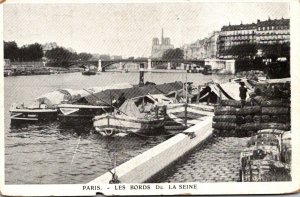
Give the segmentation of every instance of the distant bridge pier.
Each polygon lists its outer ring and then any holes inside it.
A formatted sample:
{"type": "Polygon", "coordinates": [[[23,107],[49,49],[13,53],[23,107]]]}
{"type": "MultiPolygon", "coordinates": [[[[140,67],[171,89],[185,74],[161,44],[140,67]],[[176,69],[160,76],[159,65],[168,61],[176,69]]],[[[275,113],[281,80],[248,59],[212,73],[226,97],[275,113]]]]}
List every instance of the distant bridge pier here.
{"type": "Polygon", "coordinates": [[[167,69],[170,70],[171,68],[171,62],[168,62],[167,69]]]}
{"type": "Polygon", "coordinates": [[[184,63],[181,63],[181,65],[180,69],[185,70],[185,68],[184,63]]]}
{"type": "Polygon", "coordinates": [[[103,72],[102,67],[102,63],[100,58],[98,61],[98,72],[103,72]]]}
{"type": "Polygon", "coordinates": [[[150,57],[148,60],[148,70],[152,70],[152,63],[150,57]]]}

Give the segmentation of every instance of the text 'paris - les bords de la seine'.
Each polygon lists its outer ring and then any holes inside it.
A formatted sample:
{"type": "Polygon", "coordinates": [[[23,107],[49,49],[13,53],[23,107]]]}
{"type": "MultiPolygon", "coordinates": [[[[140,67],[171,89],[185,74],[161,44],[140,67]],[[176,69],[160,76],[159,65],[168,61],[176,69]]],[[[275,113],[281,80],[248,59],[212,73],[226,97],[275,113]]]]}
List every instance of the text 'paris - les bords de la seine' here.
{"type": "Polygon", "coordinates": [[[197,189],[197,184],[170,184],[166,185],[154,184],[131,184],[129,185],[118,184],[109,186],[91,185],[86,185],[82,186],[82,190],[89,191],[99,191],[105,189],[111,190],[110,189],[117,191],[118,190],[151,190],[156,189],[154,190],[171,189],[169,190],[174,189],[186,190],[197,189]]]}

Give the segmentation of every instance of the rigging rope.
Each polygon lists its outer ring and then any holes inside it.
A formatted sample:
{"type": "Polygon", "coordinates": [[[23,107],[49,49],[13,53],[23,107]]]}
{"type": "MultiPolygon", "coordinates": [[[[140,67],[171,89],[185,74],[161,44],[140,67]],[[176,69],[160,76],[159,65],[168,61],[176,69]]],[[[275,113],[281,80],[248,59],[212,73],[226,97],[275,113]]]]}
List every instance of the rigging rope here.
{"type": "Polygon", "coordinates": [[[81,140],[81,134],[78,139],[78,141],[74,152],[71,162],[71,166],[73,162],[73,161],[75,157],[75,155],[79,146],[80,138],[81,140]]]}

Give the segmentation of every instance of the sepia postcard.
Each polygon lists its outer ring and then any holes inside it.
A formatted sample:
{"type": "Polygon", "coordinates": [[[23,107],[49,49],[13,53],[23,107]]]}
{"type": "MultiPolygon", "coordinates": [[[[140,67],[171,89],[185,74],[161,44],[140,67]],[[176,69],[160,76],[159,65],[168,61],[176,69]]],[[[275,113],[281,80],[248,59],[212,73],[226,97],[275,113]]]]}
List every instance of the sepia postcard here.
{"type": "Polygon", "coordinates": [[[0,45],[1,54],[0,111],[1,115],[0,144],[0,194],[6,196],[48,196],[179,195],[278,194],[298,193],[300,188],[299,157],[300,153],[299,116],[300,45],[299,41],[300,29],[300,2],[296,0],[249,1],[161,0],[144,1],[130,0],[121,1],[113,0],[44,0],[7,0],[0,3],[1,31],[3,41],[0,45]]]}

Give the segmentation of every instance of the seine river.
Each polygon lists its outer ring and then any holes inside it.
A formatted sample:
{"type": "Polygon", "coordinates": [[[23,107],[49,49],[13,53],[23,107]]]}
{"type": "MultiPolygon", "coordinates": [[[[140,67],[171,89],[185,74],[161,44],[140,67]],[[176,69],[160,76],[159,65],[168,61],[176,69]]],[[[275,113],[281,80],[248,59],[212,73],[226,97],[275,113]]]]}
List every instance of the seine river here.
{"type": "MultiPolygon", "coordinates": [[[[86,183],[101,175],[109,170],[113,168],[113,158],[115,153],[117,165],[118,165],[143,152],[167,139],[168,138],[163,136],[147,137],[142,137],[135,135],[131,135],[121,138],[104,138],[88,129],[82,128],[62,128],[58,122],[54,122],[47,124],[24,125],[23,127],[13,128],[10,124],[9,109],[12,103],[27,103],[45,93],[61,88],[79,89],[84,88],[109,85],[120,83],[138,84],[139,77],[139,73],[119,73],[107,72],[92,76],[84,76],[80,73],[76,73],[53,75],[26,76],[8,77],[4,79],[5,140],[5,180],[6,184],[67,184],[86,183]]],[[[216,82],[221,82],[228,81],[229,76],[204,75],[195,73],[183,74],[185,73],[145,73],[145,81],[155,82],[157,84],[178,81],[192,81],[196,85],[200,85],[213,79],[216,82]]]]}

